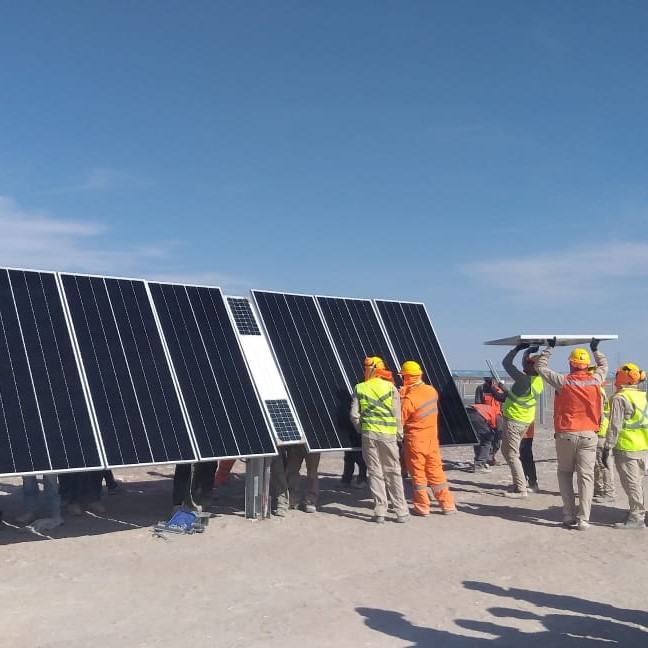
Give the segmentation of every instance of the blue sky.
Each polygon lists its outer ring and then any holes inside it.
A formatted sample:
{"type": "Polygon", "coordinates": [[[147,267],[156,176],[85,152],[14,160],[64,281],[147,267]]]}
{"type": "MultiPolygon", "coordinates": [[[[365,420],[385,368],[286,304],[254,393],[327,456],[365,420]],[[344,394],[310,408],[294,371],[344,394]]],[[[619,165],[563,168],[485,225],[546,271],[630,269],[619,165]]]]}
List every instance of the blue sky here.
{"type": "Polygon", "coordinates": [[[620,341],[603,345],[613,365],[631,360],[648,369],[646,344],[648,257],[647,3],[640,1],[363,1],[106,1],[0,2],[0,265],[183,281],[221,286],[227,294],[246,294],[250,288],[314,294],[424,301],[452,369],[485,368],[487,358],[497,362],[506,349],[483,346],[482,341],[522,333],[618,333],[620,341]]]}

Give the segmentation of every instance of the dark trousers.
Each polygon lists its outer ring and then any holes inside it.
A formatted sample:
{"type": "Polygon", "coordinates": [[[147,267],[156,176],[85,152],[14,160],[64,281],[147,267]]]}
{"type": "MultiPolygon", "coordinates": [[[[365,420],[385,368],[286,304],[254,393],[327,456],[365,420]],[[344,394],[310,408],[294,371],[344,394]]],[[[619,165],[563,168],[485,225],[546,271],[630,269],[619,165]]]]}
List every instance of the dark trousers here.
{"type": "Polygon", "coordinates": [[[520,458],[525,476],[529,484],[529,485],[537,484],[537,476],[533,453],[533,438],[523,438],[520,443],[520,458]]]}
{"type": "Polygon", "coordinates": [[[366,481],[367,477],[367,467],[363,457],[361,450],[344,451],[344,466],[341,481],[344,483],[351,483],[356,464],[358,467],[358,475],[357,480],[360,482],[366,481]]]}
{"type": "Polygon", "coordinates": [[[173,483],[173,493],[172,498],[174,506],[179,506],[190,501],[190,494],[200,490],[202,496],[208,495],[213,491],[214,479],[217,467],[217,461],[207,461],[205,462],[199,462],[193,465],[194,469],[193,480],[191,482],[192,464],[177,464],[175,468],[173,483]]]}
{"type": "Polygon", "coordinates": [[[112,490],[117,487],[117,483],[111,470],[105,470],[103,473],[103,478],[105,481],[106,485],[109,490],[112,490]]]}
{"type": "Polygon", "coordinates": [[[495,431],[490,427],[485,419],[474,409],[467,409],[467,413],[478,440],[478,445],[474,446],[474,462],[477,464],[487,464],[493,453],[493,443],[495,436],[495,431]]]}
{"type": "Polygon", "coordinates": [[[103,471],[85,471],[82,472],[59,474],[59,493],[62,500],[66,503],[71,503],[86,504],[99,501],[100,499],[103,480],[103,471]]]}

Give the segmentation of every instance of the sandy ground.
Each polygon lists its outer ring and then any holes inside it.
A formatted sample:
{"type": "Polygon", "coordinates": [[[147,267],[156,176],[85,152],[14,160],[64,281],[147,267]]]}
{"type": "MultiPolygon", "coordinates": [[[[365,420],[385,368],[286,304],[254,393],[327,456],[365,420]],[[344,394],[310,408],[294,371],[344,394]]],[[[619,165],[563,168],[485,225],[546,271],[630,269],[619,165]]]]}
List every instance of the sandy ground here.
{"type": "Polygon", "coordinates": [[[497,646],[648,646],[648,532],[619,532],[609,525],[623,517],[626,500],[620,493],[616,506],[593,506],[592,528],[585,532],[562,529],[552,438],[546,428],[536,434],[539,479],[543,492],[527,501],[511,501],[502,496],[510,477],[506,465],[497,466],[490,475],[474,475],[466,469],[473,453],[469,447],[445,450],[447,473],[460,507],[459,515],[413,518],[409,524],[373,524],[368,492],[343,489],[339,482],[342,460],[339,452],[323,455],[320,509],[315,515],[292,510],[288,518],[257,521],[244,519],[244,480],[240,461],[229,484],[221,488],[208,529],[203,534],[154,536],[151,526],[169,516],[172,466],[119,471],[115,475],[124,482],[122,494],[106,496],[107,515],[70,518],[49,537],[40,537],[10,522],[21,510],[19,479],[0,482],[0,503],[5,521],[0,530],[2,549],[1,646],[64,648],[84,647],[277,646],[405,646],[467,648],[493,642],[497,646]]]}

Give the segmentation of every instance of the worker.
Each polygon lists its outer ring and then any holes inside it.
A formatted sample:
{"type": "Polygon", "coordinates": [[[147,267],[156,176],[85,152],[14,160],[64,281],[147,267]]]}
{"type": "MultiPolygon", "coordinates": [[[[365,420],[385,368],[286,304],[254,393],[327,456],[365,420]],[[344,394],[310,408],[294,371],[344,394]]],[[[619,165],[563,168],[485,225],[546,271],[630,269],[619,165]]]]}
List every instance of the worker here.
{"type": "Polygon", "coordinates": [[[645,391],[637,389],[638,383],[646,380],[646,373],[633,363],[628,363],[618,368],[614,383],[616,391],[611,398],[609,423],[602,456],[602,461],[605,466],[609,466],[609,453],[613,449],[616,468],[623,488],[629,500],[629,510],[626,520],[615,524],[616,529],[633,530],[645,529],[645,518],[646,512],[642,482],[648,459],[648,405],[645,391]]]}
{"type": "Polygon", "coordinates": [[[217,487],[225,485],[229,480],[231,473],[233,467],[236,462],[236,459],[222,459],[218,461],[217,468],[214,478],[214,486],[218,486],[217,487]]]}
{"type": "Polygon", "coordinates": [[[588,529],[594,485],[594,467],[596,460],[597,435],[600,425],[602,410],[600,388],[605,380],[608,369],[607,359],[598,349],[599,340],[592,338],[590,347],[596,361],[596,370],[590,374],[587,369],[590,364],[590,355],[586,349],[576,348],[569,355],[570,374],[565,376],[549,369],[548,364],[556,342],[555,337],[548,341],[548,346],[540,355],[536,364],[536,370],[541,377],[556,389],[554,404],[554,421],[558,482],[563,504],[563,526],[583,531],[588,529]],[[573,478],[576,471],[579,504],[576,510],[573,478]]]}
{"type": "MultiPolygon", "coordinates": [[[[610,403],[605,388],[605,381],[600,387],[602,402],[602,410],[601,423],[598,430],[597,451],[594,473],[594,491],[593,502],[598,503],[606,503],[615,501],[616,495],[614,472],[614,465],[611,461],[607,467],[603,465],[602,458],[609,421],[610,407],[610,403]]],[[[588,368],[588,373],[593,374],[596,368],[594,365],[588,368]]]]}
{"type": "Polygon", "coordinates": [[[414,491],[413,497],[414,515],[427,516],[430,512],[430,500],[427,490],[429,486],[441,509],[443,514],[452,514],[458,512],[443,469],[438,436],[438,394],[436,389],[422,380],[423,370],[416,361],[409,360],[403,363],[400,373],[403,382],[403,386],[400,391],[405,460],[414,491]]]}
{"type": "Polygon", "coordinates": [[[502,442],[502,452],[511,472],[513,484],[505,496],[511,498],[528,498],[527,483],[520,457],[520,443],[530,425],[534,423],[537,399],[543,389],[542,379],[538,375],[535,368],[537,356],[530,355],[538,350],[538,346],[532,346],[528,343],[520,343],[506,354],[502,362],[503,367],[514,381],[501,408],[504,419],[504,428],[502,442]],[[518,369],[513,362],[515,355],[521,350],[525,350],[522,360],[522,370],[518,369]]]}
{"type": "Polygon", "coordinates": [[[278,454],[272,458],[270,469],[270,485],[271,507],[271,513],[278,517],[287,517],[289,508],[289,494],[285,471],[286,461],[286,446],[278,448],[278,454]]]}
{"type": "Polygon", "coordinates": [[[361,434],[363,455],[367,468],[368,482],[374,505],[374,522],[381,524],[385,522],[389,496],[396,514],[396,521],[402,523],[407,522],[410,517],[405,497],[397,442],[402,436],[401,411],[399,394],[394,384],[392,373],[386,368],[382,359],[376,355],[364,359],[364,381],[355,385],[350,410],[350,417],[357,431],[361,434]]]}
{"type": "Polygon", "coordinates": [[[530,491],[536,493],[540,492],[537,479],[537,474],[533,452],[533,445],[535,429],[534,421],[528,428],[520,442],[520,459],[527,484],[527,492],[530,491]]]}
{"type": "Polygon", "coordinates": [[[466,407],[466,411],[471,424],[477,436],[478,444],[474,446],[474,456],[473,473],[486,473],[491,472],[490,462],[493,455],[493,444],[495,439],[498,414],[498,409],[492,402],[487,404],[482,402],[473,404],[466,407]]]}
{"type": "Polygon", "coordinates": [[[343,466],[343,472],[341,478],[341,484],[345,486],[351,486],[352,488],[361,489],[365,487],[367,483],[367,470],[365,462],[362,456],[361,443],[361,437],[349,417],[350,406],[352,398],[347,389],[344,388],[337,391],[336,425],[336,429],[340,438],[347,438],[352,449],[344,451],[343,466]],[[358,473],[355,481],[353,481],[354,473],[356,466],[358,467],[358,473]]]}
{"type": "Polygon", "coordinates": [[[286,456],[285,473],[289,497],[289,508],[294,509],[299,509],[307,513],[315,513],[317,509],[319,475],[318,470],[321,454],[317,452],[309,452],[304,444],[285,446],[286,456]],[[301,467],[305,462],[307,477],[305,490],[300,487],[300,473],[301,467]]]}

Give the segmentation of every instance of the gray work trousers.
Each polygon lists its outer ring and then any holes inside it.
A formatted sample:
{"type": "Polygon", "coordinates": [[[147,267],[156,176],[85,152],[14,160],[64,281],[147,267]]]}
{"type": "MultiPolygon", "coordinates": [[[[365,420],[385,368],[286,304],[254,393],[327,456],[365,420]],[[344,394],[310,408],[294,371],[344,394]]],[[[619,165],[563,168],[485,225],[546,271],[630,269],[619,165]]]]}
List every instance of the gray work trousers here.
{"type": "Polygon", "coordinates": [[[646,513],[644,498],[643,484],[642,483],[648,459],[648,451],[640,451],[634,452],[615,450],[614,451],[614,457],[617,470],[623,488],[628,497],[629,503],[629,512],[628,521],[639,521],[644,522],[646,513]]]}
{"type": "Polygon", "coordinates": [[[519,453],[520,443],[530,424],[512,420],[505,417],[505,426],[502,438],[502,442],[501,451],[511,471],[514,488],[516,492],[527,493],[527,483],[519,453]]]}
{"type": "Polygon", "coordinates": [[[321,453],[309,453],[305,445],[292,445],[286,447],[286,460],[285,469],[289,498],[289,508],[296,508],[301,505],[316,505],[318,498],[318,470],[321,453]],[[306,466],[306,476],[305,489],[300,487],[301,478],[300,472],[303,462],[306,466]]]}
{"type": "Polygon", "coordinates": [[[369,487],[374,503],[374,515],[382,517],[386,515],[388,507],[388,495],[398,517],[408,516],[409,510],[405,499],[399,452],[396,435],[380,435],[385,438],[375,438],[366,434],[362,434],[362,452],[367,468],[367,476],[369,487]]]}
{"type": "Polygon", "coordinates": [[[605,437],[598,436],[597,442],[596,461],[594,471],[594,496],[607,496],[616,497],[615,489],[614,464],[612,461],[608,461],[608,469],[602,464],[602,453],[605,442],[605,437]]]}
{"type": "Polygon", "coordinates": [[[598,435],[593,431],[583,432],[558,432],[554,435],[557,460],[557,473],[560,491],[563,502],[564,521],[577,519],[589,522],[594,489],[594,470],[598,435]],[[576,508],[573,478],[575,472],[579,497],[578,509],[576,508]]]}

